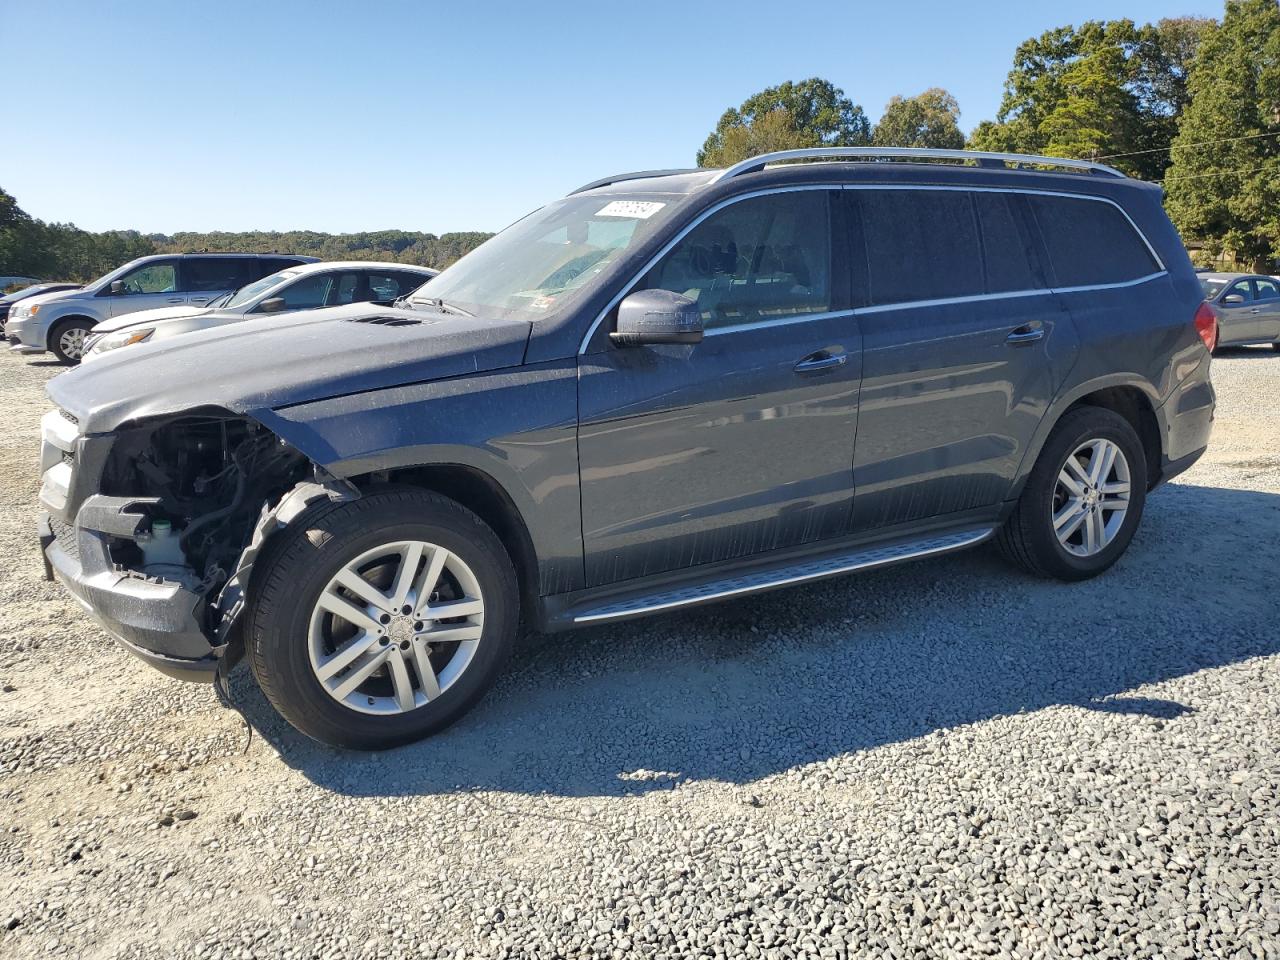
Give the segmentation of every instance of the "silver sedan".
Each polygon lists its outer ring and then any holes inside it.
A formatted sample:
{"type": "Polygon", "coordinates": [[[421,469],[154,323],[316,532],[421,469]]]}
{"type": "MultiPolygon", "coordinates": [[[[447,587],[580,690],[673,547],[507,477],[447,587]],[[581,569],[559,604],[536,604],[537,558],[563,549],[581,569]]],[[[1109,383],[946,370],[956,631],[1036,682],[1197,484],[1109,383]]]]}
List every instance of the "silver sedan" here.
{"type": "Polygon", "coordinates": [[[361,302],[390,303],[411,293],[438,273],[434,269],[404,264],[356,261],[352,262],[317,262],[290,267],[253,282],[202,307],[179,306],[136,312],[95,325],[87,342],[83,361],[91,361],[118,348],[161,339],[270,314],[278,314],[361,302]]]}
{"type": "Polygon", "coordinates": [[[1205,298],[1218,320],[1218,346],[1270,344],[1274,350],[1280,351],[1280,279],[1270,276],[1235,273],[1207,273],[1199,275],[1205,298]]]}

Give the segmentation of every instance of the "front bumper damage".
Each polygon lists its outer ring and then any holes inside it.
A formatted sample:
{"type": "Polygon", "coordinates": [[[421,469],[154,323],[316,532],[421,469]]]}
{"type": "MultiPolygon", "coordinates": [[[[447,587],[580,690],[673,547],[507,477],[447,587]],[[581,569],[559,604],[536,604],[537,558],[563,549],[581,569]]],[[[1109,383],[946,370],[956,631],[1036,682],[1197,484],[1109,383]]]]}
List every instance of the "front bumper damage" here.
{"type": "Polygon", "coordinates": [[[159,577],[121,562],[120,545],[149,534],[160,496],[112,496],[97,492],[114,440],[110,435],[82,435],[74,418],[54,410],[42,420],[41,485],[38,531],[46,576],[61,581],[86,610],[131,653],[173,678],[211,682],[221,666],[230,666],[242,650],[235,630],[248,604],[248,588],[253,567],[267,540],[319,500],[339,502],[359,497],[359,490],[316,469],[316,480],[300,480],[260,506],[256,521],[246,520],[243,545],[227,559],[226,573],[217,564],[207,565],[204,577],[191,568],[163,567],[159,577]]]}
{"type": "Polygon", "coordinates": [[[211,681],[227,645],[213,646],[202,625],[205,602],[202,593],[190,585],[121,569],[110,559],[107,536],[131,536],[147,518],[130,510],[138,501],[93,495],[80,508],[75,525],[69,525],[45,512],[39,517],[38,530],[47,573],[57,578],[95,619],[129,651],[172,678],[195,681],[211,681]]]}

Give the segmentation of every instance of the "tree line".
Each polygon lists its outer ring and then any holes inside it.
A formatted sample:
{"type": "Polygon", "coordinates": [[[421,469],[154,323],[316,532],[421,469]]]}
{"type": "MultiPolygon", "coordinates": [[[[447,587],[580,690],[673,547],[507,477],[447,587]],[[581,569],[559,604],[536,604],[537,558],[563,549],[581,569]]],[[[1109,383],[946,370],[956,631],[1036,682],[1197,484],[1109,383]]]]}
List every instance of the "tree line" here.
{"type": "Polygon", "coordinates": [[[314,256],[326,260],[366,260],[394,262],[444,268],[492,236],[485,232],[458,232],[442,234],[395,230],[334,234],[313,231],[181,232],[170,235],[123,231],[87,232],[71,224],[45,223],[26,214],[11,195],[0,189],[0,274],[86,282],[100,276],[130,260],[149,254],[207,252],[291,253],[314,256]]]}
{"type": "MultiPolygon", "coordinates": [[[[1280,255],[1280,7],[1275,0],[1226,0],[1222,21],[1181,16],[1139,26],[1129,19],[1095,21],[1052,29],[1017,46],[995,120],[982,122],[965,137],[957,99],[941,87],[891,99],[877,122],[830,80],[815,78],[768,87],[723,114],[695,156],[699,167],[723,166],[768,151],[807,147],[877,145],[991,150],[1101,160],[1133,176],[1164,184],[1168,213],[1200,260],[1227,259],[1260,271],[1273,272],[1280,255]]],[[[23,213],[13,198],[0,189],[0,272],[86,281],[142,254],[203,251],[290,252],[330,259],[369,259],[445,267],[486,239],[487,232],[439,234],[393,230],[336,235],[311,231],[274,232],[143,234],[131,230],[90,233],[69,224],[46,224],[23,213]]]]}
{"type": "Polygon", "coordinates": [[[861,107],[828,80],[817,78],[770,87],[725,112],[695,157],[699,166],[720,166],[776,149],[864,145],[960,148],[1100,160],[1130,175],[1163,184],[1169,214],[1199,261],[1227,260],[1254,270],[1274,273],[1280,256],[1280,7],[1275,0],[1226,0],[1223,20],[1179,16],[1140,26],[1129,20],[1095,21],[1050,30],[1017,46],[995,120],[980,123],[966,139],[960,128],[958,101],[938,87],[912,97],[894,97],[873,126],[861,107]]]}

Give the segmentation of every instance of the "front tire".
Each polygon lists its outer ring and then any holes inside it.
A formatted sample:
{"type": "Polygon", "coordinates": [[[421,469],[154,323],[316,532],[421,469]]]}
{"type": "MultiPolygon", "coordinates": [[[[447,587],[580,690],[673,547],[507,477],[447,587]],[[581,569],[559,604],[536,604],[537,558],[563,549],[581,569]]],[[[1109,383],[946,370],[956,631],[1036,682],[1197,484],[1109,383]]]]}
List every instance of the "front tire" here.
{"type": "Polygon", "coordinates": [[[1130,544],[1142,516],[1147,488],[1146,454],[1134,427],[1123,416],[1104,408],[1084,406],[1068,412],[1054,428],[1038,458],[1014,510],[998,534],[998,543],[1005,556],[1036,575],[1074,582],[1096,576],[1114,564],[1130,544]]]}
{"type": "Polygon", "coordinates": [[[247,645],[249,664],[266,697],[288,722],[309,737],[334,746],[371,750],[384,749],[422,739],[452,724],[482,697],[500,672],[514,642],[519,622],[519,595],[514,568],[497,535],[472,512],[444,496],[417,490],[389,489],[340,505],[327,504],[297,519],[272,542],[255,575],[247,645]]]}
{"type": "Polygon", "coordinates": [[[49,348],[61,364],[72,365],[80,363],[84,354],[84,344],[92,328],[93,324],[87,320],[79,318],[70,318],[57,323],[51,331],[49,338],[49,348]]]}

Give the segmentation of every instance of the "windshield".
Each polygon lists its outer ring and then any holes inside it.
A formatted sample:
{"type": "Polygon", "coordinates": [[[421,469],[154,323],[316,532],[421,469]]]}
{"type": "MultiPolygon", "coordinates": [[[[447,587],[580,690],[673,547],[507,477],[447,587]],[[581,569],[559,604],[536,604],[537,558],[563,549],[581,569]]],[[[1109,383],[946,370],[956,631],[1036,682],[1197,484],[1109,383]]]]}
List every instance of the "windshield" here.
{"type": "Polygon", "coordinates": [[[410,304],[437,299],[469,313],[504,319],[536,320],[574,300],[610,264],[651,234],[675,206],[670,196],[634,194],[622,199],[597,196],[570,196],[538,210],[498,234],[411,294],[410,304]]]}
{"type": "Polygon", "coordinates": [[[269,290],[292,279],[298,275],[297,270],[284,270],[270,275],[247,285],[234,292],[221,306],[231,308],[244,305],[269,290]]]}
{"type": "Polygon", "coordinates": [[[1226,285],[1228,281],[1217,279],[1209,279],[1201,278],[1201,284],[1205,300],[1212,300],[1219,294],[1226,285]]]}

